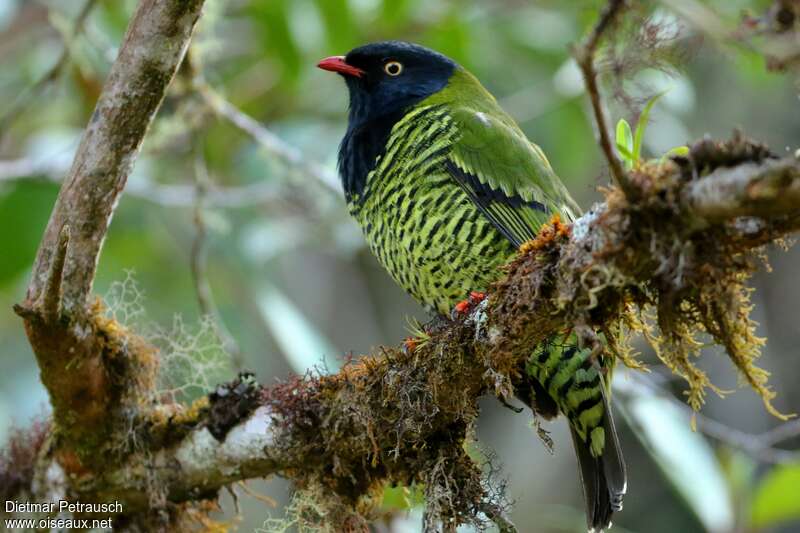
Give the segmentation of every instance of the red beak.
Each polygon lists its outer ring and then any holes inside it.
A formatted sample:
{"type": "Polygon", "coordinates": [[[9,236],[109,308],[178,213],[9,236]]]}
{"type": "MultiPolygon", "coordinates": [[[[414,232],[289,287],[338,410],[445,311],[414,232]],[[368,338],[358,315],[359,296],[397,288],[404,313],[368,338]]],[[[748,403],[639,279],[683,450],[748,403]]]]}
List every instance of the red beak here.
{"type": "Polygon", "coordinates": [[[362,77],[366,73],[362,70],[346,63],[344,56],[331,56],[320,61],[317,66],[321,69],[355,77],[362,77]]]}

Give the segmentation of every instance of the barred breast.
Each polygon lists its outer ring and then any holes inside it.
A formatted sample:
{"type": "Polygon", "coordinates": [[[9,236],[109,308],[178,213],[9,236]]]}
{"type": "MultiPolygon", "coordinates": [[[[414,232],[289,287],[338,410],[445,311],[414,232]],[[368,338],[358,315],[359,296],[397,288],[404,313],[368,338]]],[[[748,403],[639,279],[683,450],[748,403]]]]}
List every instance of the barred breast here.
{"type": "Polygon", "coordinates": [[[443,106],[422,106],[410,112],[394,126],[383,154],[368,177],[364,193],[350,203],[351,212],[360,223],[371,250],[397,283],[428,309],[445,315],[472,290],[483,290],[500,275],[498,267],[506,262],[514,252],[514,248],[479,210],[463,190],[445,170],[444,161],[451,146],[458,136],[457,128],[443,106]]]}

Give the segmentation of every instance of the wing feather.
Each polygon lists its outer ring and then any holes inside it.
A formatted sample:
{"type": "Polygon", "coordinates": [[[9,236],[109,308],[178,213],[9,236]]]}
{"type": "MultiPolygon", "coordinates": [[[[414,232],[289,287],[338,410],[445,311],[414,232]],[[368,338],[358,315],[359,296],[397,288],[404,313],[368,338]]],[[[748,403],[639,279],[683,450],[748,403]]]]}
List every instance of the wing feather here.
{"type": "Polygon", "coordinates": [[[579,208],[554,172],[541,149],[529,141],[510,117],[497,107],[489,113],[465,107],[452,108],[451,115],[459,130],[458,139],[452,147],[446,165],[447,171],[464,190],[485,216],[516,246],[534,238],[541,227],[556,212],[570,222],[579,212],[579,208]]]}

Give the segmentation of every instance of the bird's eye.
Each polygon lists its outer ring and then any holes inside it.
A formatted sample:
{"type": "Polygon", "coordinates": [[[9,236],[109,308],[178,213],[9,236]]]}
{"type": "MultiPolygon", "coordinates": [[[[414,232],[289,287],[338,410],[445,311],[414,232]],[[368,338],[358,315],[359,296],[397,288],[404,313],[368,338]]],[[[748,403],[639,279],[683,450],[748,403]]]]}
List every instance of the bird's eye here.
{"type": "Polygon", "coordinates": [[[397,61],[388,61],[384,66],[384,72],[390,76],[397,76],[402,73],[403,69],[403,65],[397,61]]]}

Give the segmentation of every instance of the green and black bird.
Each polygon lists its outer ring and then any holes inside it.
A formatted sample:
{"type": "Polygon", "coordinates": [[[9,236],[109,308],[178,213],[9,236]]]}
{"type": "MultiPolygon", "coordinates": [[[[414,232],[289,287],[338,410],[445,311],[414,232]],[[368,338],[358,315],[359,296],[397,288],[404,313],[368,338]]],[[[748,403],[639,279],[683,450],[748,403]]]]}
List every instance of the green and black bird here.
{"type": "MultiPolygon", "coordinates": [[[[580,211],[539,147],[528,140],[520,128],[473,75],[442,54],[412,43],[392,41],[367,44],[342,55],[323,59],[317,66],[343,75],[350,93],[349,124],[339,150],[339,168],[349,210],[362,228],[370,248],[395,281],[425,307],[445,316],[472,291],[483,291],[501,275],[499,267],[513,258],[521,244],[535,237],[541,226],[557,213],[566,221],[573,221],[580,211]]],[[[578,350],[573,334],[536,348],[527,366],[531,389],[517,394],[543,416],[565,415],[569,422],[580,467],[590,531],[609,527],[612,513],[621,509],[626,487],[625,468],[607,399],[608,391],[605,374],[588,350],[578,350]]]]}

